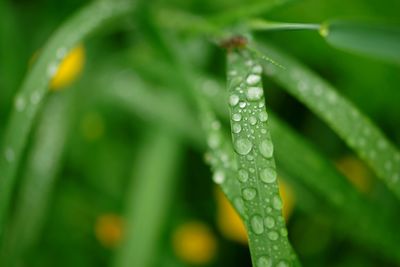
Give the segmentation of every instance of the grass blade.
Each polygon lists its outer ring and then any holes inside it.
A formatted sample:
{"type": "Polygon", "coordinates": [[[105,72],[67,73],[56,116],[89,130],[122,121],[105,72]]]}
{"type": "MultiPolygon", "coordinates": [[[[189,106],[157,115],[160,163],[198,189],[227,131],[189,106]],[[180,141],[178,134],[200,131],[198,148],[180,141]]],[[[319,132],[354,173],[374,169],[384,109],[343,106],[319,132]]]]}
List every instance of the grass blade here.
{"type": "Polygon", "coordinates": [[[5,235],[0,254],[1,266],[18,266],[24,259],[23,255],[32,248],[37,241],[43,226],[43,222],[58,169],[59,169],[63,150],[67,137],[69,126],[70,99],[71,95],[67,91],[67,95],[63,93],[52,96],[44,107],[42,118],[35,134],[35,138],[33,147],[28,156],[28,164],[24,176],[14,214],[5,235]]]}
{"type": "Polygon", "coordinates": [[[135,266],[140,267],[152,266],[152,261],[155,253],[162,229],[173,194],[173,190],[177,176],[175,172],[181,157],[182,152],[180,148],[179,143],[174,136],[162,130],[157,130],[155,134],[150,134],[144,143],[141,150],[138,151],[138,157],[133,170],[133,181],[130,188],[127,193],[125,233],[123,242],[116,255],[114,266],[121,267],[135,266]]]}
{"type": "Polygon", "coordinates": [[[327,42],[334,47],[369,56],[399,64],[400,62],[400,26],[388,25],[383,24],[352,21],[340,20],[334,20],[326,23],[321,27],[320,32],[327,42]]]}
{"type": "Polygon", "coordinates": [[[35,117],[48,90],[48,83],[57,69],[58,65],[68,51],[90,34],[99,28],[131,12],[134,6],[131,1],[123,0],[115,1],[107,0],[102,1],[96,1],[80,11],[70,19],[64,23],[48,42],[44,48],[38,60],[24,81],[20,90],[15,100],[15,104],[7,126],[1,150],[0,163],[0,240],[4,229],[3,225],[8,209],[11,194],[15,181],[15,173],[25,147],[27,138],[33,123],[35,117]]]}
{"type": "Polygon", "coordinates": [[[280,197],[275,164],[273,156],[273,146],[267,123],[268,116],[265,110],[263,91],[261,84],[261,76],[262,68],[255,60],[253,54],[248,51],[228,53],[228,85],[231,119],[232,137],[238,165],[238,176],[242,196],[247,216],[245,222],[248,232],[250,250],[254,266],[267,266],[274,264],[285,266],[300,266],[288,240],[286,227],[282,214],[282,201],[280,197]]]}
{"type": "Polygon", "coordinates": [[[343,97],[328,83],[301,64],[270,45],[262,45],[262,51],[284,65],[286,69],[282,69],[265,61],[266,74],[280,84],[286,90],[304,104],[331,127],[351,148],[355,150],[360,157],[365,160],[374,171],[387,185],[396,195],[400,199],[400,154],[396,148],[373,123],[350,102],[343,97]]]}

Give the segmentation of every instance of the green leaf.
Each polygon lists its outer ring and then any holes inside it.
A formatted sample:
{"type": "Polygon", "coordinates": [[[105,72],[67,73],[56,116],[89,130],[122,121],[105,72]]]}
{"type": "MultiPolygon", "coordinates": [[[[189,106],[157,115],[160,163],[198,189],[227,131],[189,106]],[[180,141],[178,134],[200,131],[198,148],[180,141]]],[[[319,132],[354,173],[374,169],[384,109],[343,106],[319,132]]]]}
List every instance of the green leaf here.
{"type": "Polygon", "coordinates": [[[172,199],[177,177],[176,169],[179,164],[182,154],[179,143],[175,137],[169,133],[161,129],[156,129],[153,133],[149,134],[141,148],[137,153],[137,159],[134,165],[131,185],[127,193],[125,230],[124,240],[117,252],[114,264],[115,267],[144,266],[151,266],[154,255],[163,229],[163,225],[167,217],[169,205],[172,199]]]}
{"type": "Polygon", "coordinates": [[[249,238],[249,245],[252,258],[253,266],[268,266],[272,264],[296,266],[300,266],[288,240],[286,227],[282,214],[282,201],[280,197],[275,164],[273,156],[274,151],[267,121],[268,115],[265,108],[261,78],[262,68],[255,59],[253,54],[248,51],[228,53],[228,87],[233,145],[235,150],[238,167],[237,177],[240,182],[240,187],[246,214],[245,223],[249,238]]]}
{"type": "Polygon", "coordinates": [[[62,154],[68,133],[70,124],[70,120],[71,96],[69,91],[51,96],[45,106],[38,126],[35,135],[33,147],[28,155],[28,162],[24,172],[24,178],[20,187],[20,191],[16,201],[15,210],[6,233],[0,252],[1,266],[16,266],[21,264],[21,259],[24,260],[24,256],[36,243],[42,232],[43,225],[46,212],[48,206],[58,170],[61,162],[62,154]]]}
{"type": "Polygon", "coordinates": [[[400,64],[400,25],[391,25],[380,23],[374,23],[340,20],[335,20],[324,23],[320,30],[321,35],[324,37],[329,44],[335,47],[353,52],[396,63],[400,64]]]}
{"type": "Polygon", "coordinates": [[[116,1],[106,0],[96,1],[81,10],[71,18],[64,23],[57,32],[53,35],[45,46],[39,58],[25,79],[19,92],[15,99],[15,103],[7,127],[0,153],[0,240],[4,230],[3,224],[8,211],[11,194],[15,183],[15,174],[25,146],[27,141],[28,136],[36,115],[39,110],[48,91],[48,84],[59,64],[67,52],[89,35],[98,29],[128,14],[132,11],[134,6],[132,2],[127,0],[120,0],[116,1]]]}
{"type": "Polygon", "coordinates": [[[310,109],[333,129],[361,158],[365,160],[378,176],[383,179],[387,186],[400,198],[400,154],[398,150],[370,120],[363,114],[350,102],[339,94],[336,89],[303,65],[287,55],[270,45],[260,45],[259,48],[266,54],[285,66],[284,70],[272,64],[265,62],[266,74],[282,86],[289,93],[295,97],[310,109]]]}

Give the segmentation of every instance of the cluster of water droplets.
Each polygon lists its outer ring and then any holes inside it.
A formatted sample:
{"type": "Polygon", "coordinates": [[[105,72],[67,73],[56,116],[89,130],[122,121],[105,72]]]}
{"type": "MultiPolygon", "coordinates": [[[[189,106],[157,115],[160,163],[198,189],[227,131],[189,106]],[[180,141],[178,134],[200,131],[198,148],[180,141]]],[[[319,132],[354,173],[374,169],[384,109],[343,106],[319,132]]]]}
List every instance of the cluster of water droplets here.
{"type": "MultiPolygon", "coordinates": [[[[234,149],[238,156],[239,168],[237,175],[237,179],[241,183],[243,204],[246,208],[249,216],[248,221],[248,226],[253,235],[258,236],[262,235],[269,239],[272,244],[276,242],[282,237],[287,237],[287,232],[281,214],[282,206],[282,202],[278,192],[277,182],[277,175],[273,158],[274,148],[267,129],[268,114],[265,110],[264,94],[261,82],[262,67],[255,61],[248,59],[239,67],[232,69],[228,72],[230,93],[228,101],[231,112],[231,127],[234,149]],[[280,216],[281,220],[276,220],[280,216]],[[261,190],[265,188],[268,190],[261,190]]],[[[270,247],[276,250],[274,259],[266,256],[259,257],[256,262],[258,267],[275,266],[283,267],[290,266],[288,262],[280,260],[278,245],[270,247]]],[[[234,56],[231,60],[236,61],[241,60],[234,56]]],[[[263,251],[267,252],[268,248],[263,247],[263,251]]],[[[239,65],[232,62],[232,66],[239,65]]]]}

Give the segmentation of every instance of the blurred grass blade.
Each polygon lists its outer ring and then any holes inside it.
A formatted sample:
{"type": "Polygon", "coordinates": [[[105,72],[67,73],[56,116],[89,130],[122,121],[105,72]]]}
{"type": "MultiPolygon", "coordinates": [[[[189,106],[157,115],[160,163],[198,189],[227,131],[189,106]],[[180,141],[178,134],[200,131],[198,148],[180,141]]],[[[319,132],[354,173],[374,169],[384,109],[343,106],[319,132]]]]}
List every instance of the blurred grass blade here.
{"type": "Polygon", "coordinates": [[[267,75],[278,82],[287,91],[303,103],[330,126],[351,148],[355,150],[360,157],[366,161],[375,172],[400,199],[400,153],[396,148],[373,123],[350,102],[340,95],[335,88],[301,64],[270,45],[262,45],[262,51],[273,58],[285,66],[285,70],[267,62],[264,63],[267,75]]]}
{"type": "Polygon", "coordinates": [[[400,262],[400,257],[398,253],[400,246],[400,236],[397,230],[398,221],[390,216],[386,215],[380,207],[368,199],[362,197],[350,183],[337,170],[329,160],[320,154],[316,149],[283,123],[276,117],[271,115],[271,133],[282,138],[275,138],[276,150],[276,156],[278,167],[282,168],[289,176],[297,179],[296,182],[300,182],[318,196],[318,200],[331,208],[337,216],[331,215],[333,217],[340,216],[336,226],[344,230],[361,245],[366,247],[375,252],[400,262]]]}
{"type": "Polygon", "coordinates": [[[240,190],[240,185],[237,179],[237,165],[234,156],[234,152],[230,141],[227,136],[223,134],[221,123],[217,120],[215,115],[212,110],[204,100],[200,101],[200,115],[203,129],[205,132],[207,137],[208,151],[206,155],[206,160],[211,166],[213,173],[213,181],[220,186],[225,195],[235,208],[243,219],[246,218],[246,214],[244,210],[244,205],[240,190]]]}
{"type": "Polygon", "coordinates": [[[0,266],[19,266],[24,260],[24,256],[35,244],[42,231],[44,219],[57,173],[59,169],[63,150],[69,129],[71,96],[69,91],[65,93],[59,93],[50,97],[44,108],[35,136],[34,143],[32,149],[28,155],[28,161],[17,200],[14,213],[9,223],[1,249],[0,256],[0,266]]]}
{"type": "Polygon", "coordinates": [[[236,158],[238,166],[238,177],[246,215],[245,223],[249,238],[249,245],[252,258],[253,266],[283,265],[300,266],[287,238],[288,234],[282,214],[282,202],[279,192],[276,169],[273,154],[273,146],[267,122],[268,117],[265,108],[261,78],[262,68],[255,59],[253,54],[248,51],[228,53],[228,87],[233,145],[236,152],[236,158]],[[279,254],[275,252],[277,249],[279,254]]]}
{"type": "Polygon", "coordinates": [[[335,20],[333,21],[328,21],[321,27],[320,32],[327,42],[333,46],[338,48],[384,60],[400,64],[400,25],[389,25],[373,23],[341,20],[335,20]]]}
{"type": "Polygon", "coordinates": [[[133,266],[142,267],[153,266],[152,261],[154,257],[163,227],[176,183],[177,174],[175,169],[178,167],[182,154],[179,142],[176,137],[163,130],[157,129],[154,132],[148,135],[140,150],[137,153],[137,159],[134,165],[131,186],[127,193],[126,212],[125,230],[123,242],[116,254],[114,266],[119,267],[128,267],[133,266]]]}
{"type": "Polygon", "coordinates": [[[262,1],[242,2],[246,4],[240,6],[225,10],[220,14],[212,16],[208,19],[212,22],[221,25],[228,25],[237,21],[238,20],[242,20],[246,18],[252,17],[264,14],[278,7],[283,6],[295,0],[274,0],[268,1],[260,0],[262,1]]]}
{"type": "Polygon", "coordinates": [[[68,51],[90,34],[109,23],[130,13],[133,8],[132,2],[127,0],[119,0],[115,1],[107,0],[93,2],[64,23],[60,28],[49,40],[33,68],[25,79],[19,92],[15,99],[15,104],[7,126],[0,155],[0,240],[4,229],[3,225],[8,209],[11,194],[15,181],[15,174],[25,146],[27,141],[28,135],[35,117],[48,90],[48,84],[59,64],[68,51]]]}

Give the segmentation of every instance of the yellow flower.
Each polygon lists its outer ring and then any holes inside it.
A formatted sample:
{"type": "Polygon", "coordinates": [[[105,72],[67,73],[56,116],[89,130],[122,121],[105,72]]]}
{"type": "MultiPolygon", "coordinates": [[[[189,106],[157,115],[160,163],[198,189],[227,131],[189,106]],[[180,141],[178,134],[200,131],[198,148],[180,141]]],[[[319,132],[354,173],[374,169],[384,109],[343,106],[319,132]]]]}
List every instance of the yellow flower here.
{"type": "Polygon", "coordinates": [[[95,226],[95,235],[98,241],[105,247],[109,248],[113,248],[117,246],[121,240],[122,236],[122,221],[121,217],[115,214],[103,214],[97,218],[95,226]]]}
{"type": "Polygon", "coordinates": [[[217,248],[217,243],[216,239],[212,233],[208,226],[201,222],[194,221],[185,224],[176,229],[173,235],[173,247],[176,254],[181,260],[187,263],[192,264],[205,264],[210,262],[215,256],[217,248]]]}
{"type": "Polygon", "coordinates": [[[50,89],[54,91],[58,90],[71,84],[78,76],[82,72],[84,64],[85,58],[85,51],[83,45],[79,45],[70,51],[65,57],[59,65],[56,73],[51,80],[50,85],[50,89]]]}
{"type": "Polygon", "coordinates": [[[367,193],[371,192],[372,186],[372,182],[369,170],[363,162],[357,158],[353,156],[348,155],[343,157],[336,161],[336,166],[340,172],[342,172],[347,178],[360,192],[367,193]]]}
{"type": "MultiPolygon", "coordinates": [[[[219,188],[216,189],[217,211],[217,224],[219,229],[223,236],[229,239],[243,244],[247,244],[248,240],[247,232],[243,223],[236,211],[219,188]]],[[[280,181],[279,183],[280,193],[282,198],[283,204],[283,215],[287,222],[288,221],[292,213],[294,205],[294,195],[292,190],[287,184],[280,181]]]]}

